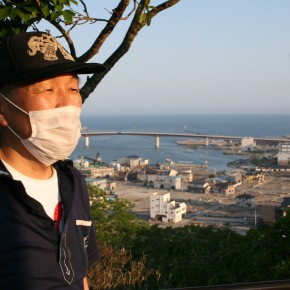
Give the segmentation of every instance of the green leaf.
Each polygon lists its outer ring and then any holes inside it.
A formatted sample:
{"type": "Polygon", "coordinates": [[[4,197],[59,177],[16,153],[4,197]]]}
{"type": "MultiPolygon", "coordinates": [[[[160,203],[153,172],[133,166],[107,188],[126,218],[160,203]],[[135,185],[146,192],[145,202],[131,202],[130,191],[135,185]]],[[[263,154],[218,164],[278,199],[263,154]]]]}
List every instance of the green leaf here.
{"type": "Polygon", "coordinates": [[[64,10],[63,12],[63,16],[65,20],[68,24],[72,23],[72,21],[74,14],[71,10],[64,10]]]}
{"type": "Polygon", "coordinates": [[[51,19],[52,21],[59,17],[60,13],[57,11],[53,11],[51,14],[51,19]]]}
{"type": "Polygon", "coordinates": [[[42,12],[45,17],[48,17],[46,16],[50,15],[50,9],[48,5],[46,5],[42,7],[42,12]]]}
{"type": "Polygon", "coordinates": [[[0,19],[6,18],[6,17],[10,16],[10,14],[11,8],[9,7],[3,7],[5,8],[0,8],[0,19]]]}
{"type": "Polygon", "coordinates": [[[31,18],[31,15],[28,13],[24,13],[22,10],[18,9],[14,8],[16,9],[13,9],[14,15],[15,15],[19,16],[26,24],[31,18]]]}
{"type": "Polygon", "coordinates": [[[61,12],[62,12],[63,8],[63,5],[61,4],[59,5],[57,5],[55,6],[58,11],[61,12]]]}
{"type": "Polygon", "coordinates": [[[58,3],[58,4],[62,5],[66,5],[69,4],[70,1],[66,0],[59,0],[58,3]]]}
{"type": "Polygon", "coordinates": [[[37,13],[38,11],[36,7],[34,6],[24,6],[23,9],[31,13],[37,13]]]}

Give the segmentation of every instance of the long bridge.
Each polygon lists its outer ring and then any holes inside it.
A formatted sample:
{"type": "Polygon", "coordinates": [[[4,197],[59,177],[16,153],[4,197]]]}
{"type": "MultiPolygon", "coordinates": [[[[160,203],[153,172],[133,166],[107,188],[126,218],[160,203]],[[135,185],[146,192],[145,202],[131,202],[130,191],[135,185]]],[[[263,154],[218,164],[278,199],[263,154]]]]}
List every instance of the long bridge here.
{"type": "MultiPolygon", "coordinates": [[[[89,148],[89,137],[93,136],[110,135],[129,135],[148,136],[155,137],[155,147],[158,148],[160,147],[160,137],[179,137],[194,138],[205,139],[205,144],[208,144],[208,139],[219,139],[226,140],[239,141],[242,139],[247,137],[234,136],[220,135],[202,134],[194,133],[172,133],[150,132],[138,132],[118,131],[90,131],[86,132],[82,132],[80,136],[85,137],[85,146],[89,148]]],[[[290,140],[286,138],[261,138],[251,137],[257,142],[271,143],[290,142],[290,140]]]]}

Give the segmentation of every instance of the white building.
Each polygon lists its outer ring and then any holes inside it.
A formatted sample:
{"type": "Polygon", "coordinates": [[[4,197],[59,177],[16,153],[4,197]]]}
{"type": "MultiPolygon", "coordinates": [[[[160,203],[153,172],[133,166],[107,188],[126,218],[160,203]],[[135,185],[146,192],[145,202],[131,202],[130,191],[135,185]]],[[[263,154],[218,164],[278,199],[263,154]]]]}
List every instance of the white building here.
{"type": "Polygon", "coordinates": [[[166,189],[181,190],[182,188],[182,177],[180,176],[172,176],[161,174],[151,174],[137,173],[137,179],[142,181],[147,185],[153,185],[154,188],[159,189],[166,189]]]}
{"type": "Polygon", "coordinates": [[[279,151],[277,157],[278,161],[278,165],[288,165],[290,160],[290,142],[282,142],[284,143],[279,143],[278,148],[279,151]]]}
{"type": "Polygon", "coordinates": [[[123,157],[118,159],[117,162],[117,163],[123,165],[121,166],[126,166],[130,168],[138,167],[140,166],[144,166],[149,164],[149,160],[147,159],[143,160],[141,157],[134,155],[130,155],[132,156],[123,157]]]}
{"type": "Polygon", "coordinates": [[[88,168],[90,165],[88,160],[87,160],[82,156],[81,155],[79,159],[75,159],[73,162],[75,167],[78,168],[88,168]]]}
{"type": "Polygon", "coordinates": [[[241,139],[241,143],[240,145],[241,151],[253,151],[256,146],[256,143],[252,137],[245,137],[241,139]]]}
{"type": "Polygon", "coordinates": [[[151,219],[160,220],[164,222],[169,222],[176,223],[182,220],[182,216],[187,213],[186,212],[186,205],[184,202],[180,203],[178,203],[174,201],[170,201],[170,193],[159,193],[155,192],[151,194],[150,199],[150,217],[151,219]]]}
{"type": "Polygon", "coordinates": [[[193,177],[192,170],[185,170],[181,172],[177,175],[181,177],[183,181],[188,182],[189,182],[193,181],[193,177]]]}
{"type": "Polygon", "coordinates": [[[177,176],[158,176],[161,177],[157,180],[153,181],[153,187],[157,189],[166,189],[181,190],[182,188],[182,181],[181,177],[177,176]]]}

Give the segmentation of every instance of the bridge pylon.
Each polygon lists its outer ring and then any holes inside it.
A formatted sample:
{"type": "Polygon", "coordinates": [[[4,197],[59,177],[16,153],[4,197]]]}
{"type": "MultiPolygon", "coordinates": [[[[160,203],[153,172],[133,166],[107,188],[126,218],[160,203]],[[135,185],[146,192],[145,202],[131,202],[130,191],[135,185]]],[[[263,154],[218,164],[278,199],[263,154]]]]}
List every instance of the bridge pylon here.
{"type": "Polygon", "coordinates": [[[89,136],[85,136],[85,147],[89,147],[89,136]]]}
{"type": "Polygon", "coordinates": [[[156,135],[155,140],[155,148],[160,148],[160,137],[156,135]]]}

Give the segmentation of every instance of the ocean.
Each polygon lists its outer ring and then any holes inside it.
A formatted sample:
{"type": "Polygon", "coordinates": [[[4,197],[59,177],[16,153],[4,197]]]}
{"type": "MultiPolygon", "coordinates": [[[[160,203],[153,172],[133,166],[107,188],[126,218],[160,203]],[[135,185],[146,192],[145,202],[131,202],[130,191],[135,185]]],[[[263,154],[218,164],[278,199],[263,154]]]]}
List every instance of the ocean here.
{"type": "MultiPolygon", "coordinates": [[[[82,126],[88,131],[118,131],[182,133],[181,132],[220,135],[227,135],[243,137],[282,137],[286,135],[290,135],[290,115],[123,115],[115,116],[103,115],[98,115],[94,116],[81,116],[82,126]]],[[[160,137],[160,148],[155,149],[155,137],[115,135],[111,136],[91,136],[89,149],[85,147],[85,139],[81,138],[78,145],[69,158],[73,159],[77,158],[81,155],[94,158],[98,153],[104,162],[110,164],[113,160],[130,155],[137,155],[145,159],[149,159],[151,165],[159,162],[163,162],[168,158],[176,162],[187,162],[195,164],[203,164],[206,160],[210,170],[229,170],[227,163],[243,157],[237,156],[224,155],[220,150],[207,148],[195,149],[188,149],[175,143],[176,141],[186,139],[178,137],[160,137]]]]}

